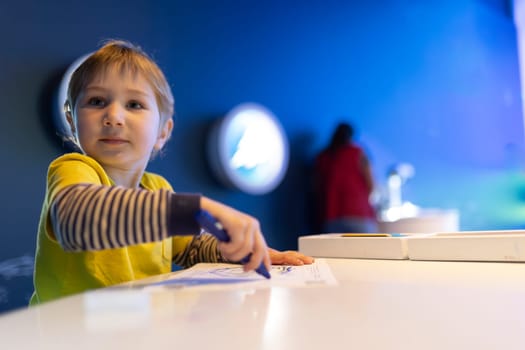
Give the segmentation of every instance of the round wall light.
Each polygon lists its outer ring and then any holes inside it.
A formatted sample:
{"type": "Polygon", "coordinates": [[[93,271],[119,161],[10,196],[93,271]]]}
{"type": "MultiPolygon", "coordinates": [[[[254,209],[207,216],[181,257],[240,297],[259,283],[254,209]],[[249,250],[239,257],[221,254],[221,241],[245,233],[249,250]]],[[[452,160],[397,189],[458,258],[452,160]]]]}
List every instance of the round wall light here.
{"type": "Polygon", "coordinates": [[[272,191],[280,184],[287,170],[289,157],[289,148],[286,135],[278,120],[267,108],[255,103],[244,103],[233,108],[225,117],[218,120],[211,130],[207,146],[209,163],[217,178],[226,186],[238,189],[248,194],[261,195],[272,191]]]}

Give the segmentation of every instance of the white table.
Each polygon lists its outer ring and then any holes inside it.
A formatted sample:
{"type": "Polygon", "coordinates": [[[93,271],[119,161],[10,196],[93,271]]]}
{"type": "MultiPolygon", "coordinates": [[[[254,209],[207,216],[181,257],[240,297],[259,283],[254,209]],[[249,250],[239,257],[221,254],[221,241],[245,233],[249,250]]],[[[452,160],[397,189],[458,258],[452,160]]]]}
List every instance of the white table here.
{"type": "Polygon", "coordinates": [[[119,299],[106,299],[107,292],[88,293],[67,298],[33,308],[16,311],[0,316],[0,349],[240,349],[244,350],[263,349],[419,349],[525,349],[525,263],[489,263],[327,259],[340,285],[334,287],[302,288],[275,287],[258,289],[210,290],[173,289],[148,293],[123,292],[119,299]],[[94,301],[100,308],[90,305],[94,301]]]}

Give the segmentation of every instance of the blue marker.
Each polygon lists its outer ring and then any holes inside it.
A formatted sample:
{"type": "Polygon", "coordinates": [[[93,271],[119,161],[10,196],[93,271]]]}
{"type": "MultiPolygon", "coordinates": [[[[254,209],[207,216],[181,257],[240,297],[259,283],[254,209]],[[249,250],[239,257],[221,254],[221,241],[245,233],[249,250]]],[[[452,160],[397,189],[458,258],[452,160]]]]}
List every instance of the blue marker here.
{"type": "MultiPolygon", "coordinates": [[[[219,222],[210,214],[204,210],[200,210],[196,215],[196,219],[199,224],[203,229],[216,237],[219,241],[224,242],[229,242],[230,238],[220,222],[219,222]]],[[[262,262],[258,268],[255,271],[268,279],[272,278],[263,263],[262,262]]],[[[245,265],[250,259],[252,254],[250,253],[240,261],[245,265]]]]}

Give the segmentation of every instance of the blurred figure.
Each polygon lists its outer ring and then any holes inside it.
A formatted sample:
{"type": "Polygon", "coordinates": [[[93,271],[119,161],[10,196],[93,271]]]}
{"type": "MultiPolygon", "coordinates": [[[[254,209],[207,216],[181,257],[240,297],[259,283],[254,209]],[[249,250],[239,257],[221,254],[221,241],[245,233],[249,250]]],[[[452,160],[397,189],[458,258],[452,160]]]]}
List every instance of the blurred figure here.
{"type": "Polygon", "coordinates": [[[353,127],[347,123],[340,123],[332,136],[330,144],[316,156],[314,167],[314,176],[316,199],[319,210],[321,230],[326,233],[344,233],[349,232],[362,233],[377,232],[377,221],[375,212],[369,200],[374,184],[369,160],[360,146],[353,141],[354,131],[353,127]]]}

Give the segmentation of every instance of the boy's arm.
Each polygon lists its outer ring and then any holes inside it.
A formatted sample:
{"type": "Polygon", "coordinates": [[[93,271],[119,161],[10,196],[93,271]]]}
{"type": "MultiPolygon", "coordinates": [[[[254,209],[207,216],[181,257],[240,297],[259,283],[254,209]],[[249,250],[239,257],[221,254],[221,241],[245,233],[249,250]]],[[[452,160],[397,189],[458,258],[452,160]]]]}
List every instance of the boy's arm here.
{"type": "MultiPolygon", "coordinates": [[[[50,219],[56,239],[66,251],[76,251],[108,249],[162,240],[172,235],[194,235],[184,249],[174,249],[173,262],[186,268],[200,262],[228,262],[219,251],[217,239],[209,234],[196,235],[200,229],[194,218],[199,208],[200,195],[176,194],[168,190],[161,190],[154,192],[143,190],[126,189],[121,187],[86,184],[78,184],[69,186],[60,191],[51,204],[50,219]]],[[[311,263],[313,259],[297,252],[291,251],[282,252],[269,248],[269,253],[272,263],[279,264],[299,265],[311,263]]],[[[175,246],[178,238],[174,236],[173,241],[175,246]]]]}
{"type": "Polygon", "coordinates": [[[145,190],[127,189],[121,187],[86,184],[77,184],[66,187],[59,192],[50,205],[50,219],[54,235],[65,251],[97,250],[114,248],[163,240],[171,235],[186,235],[199,233],[200,229],[194,217],[199,208],[200,195],[176,194],[168,190],[161,190],[153,192],[145,190]]]}
{"type": "MultiPolygon", "coordinates": [[[[217,245],[218,241],[215,237],[208,233],[204,233],[193,237],[188,245],[184,242],[185,247],[177,252],[176,248],[178,237],[173,237],[174,247],[174,253],[173,262],[178,265],[184,268],[190,267],[201,262],[210,262],[214,263],[227,262],[231,262],[224,258],[220,252],[217,245]]],[[[272,248],[268,248],[269,255],[272,265],[293,265],[297,266],[314,263],[314,258],[292,250],[284,251],[280,251],[272,248]]]]}
{"type": "Polygon", "coordinates": [[[221,254],[217,244],[218,242],[216,238],[210,234],[206,233],[202,233],[199,235],[193,236],[189,242],[186,240],[182,240],[181,237],[172,237],[173,247],[173,263],[174,263],[184,268],[187,268],[201,262],[209,262],[213,263],[228,262],[221,254]]]}

